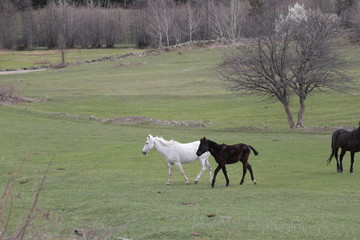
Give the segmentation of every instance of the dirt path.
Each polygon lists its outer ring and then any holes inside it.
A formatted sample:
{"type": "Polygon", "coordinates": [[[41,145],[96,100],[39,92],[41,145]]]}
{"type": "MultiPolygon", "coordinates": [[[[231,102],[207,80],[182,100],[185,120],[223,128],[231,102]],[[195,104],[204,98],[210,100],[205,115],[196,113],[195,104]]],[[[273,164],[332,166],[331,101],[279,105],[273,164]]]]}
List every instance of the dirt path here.
{"type": "Polygon", "coordinates": [[[6,71],[0,71],[0,75],[5,75],[18,74],[22,74],[32,72],[41,71],[48,70],[46,69],[38,69],[34,70],[22,70],[6,71]]]}

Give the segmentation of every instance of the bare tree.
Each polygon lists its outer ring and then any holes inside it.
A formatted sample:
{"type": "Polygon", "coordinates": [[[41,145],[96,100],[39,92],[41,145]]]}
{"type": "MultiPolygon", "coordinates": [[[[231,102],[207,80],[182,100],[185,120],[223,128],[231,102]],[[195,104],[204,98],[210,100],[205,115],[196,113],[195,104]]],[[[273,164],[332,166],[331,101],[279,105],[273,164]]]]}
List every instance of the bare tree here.
{"type": "Polygon", "coordinates": [[[224,23],[223,16],[225,11],[224,9],[224,5],[222,4],[218,4],[214,1],[210,1],[209,4],[209,10],[210,18],[208,19],[210,22],[209,24],[211,29],[212,35],[216,38],[222,39],[225,38],[224,27],[223,28],[224,23]]]}
{"type": "Polygon", "coordinates": [[[216,3],[215,1],[210,2],[210,15],[211,13],[210,24],[214,38],[224,38],[230,40],[234,44],[240,37],[242,21],[245,16],[245,5],[242,1],[236,0],[230,0],[228,1],[220,2],[216,3]]]}
{"type": "Polygon", "coordinates": [[[295,63],[290,66],[290,73],[294,77],[290,86],[293,91],[299,98],[299,104],[298,117],[296,127],[303,127],[303,114],[305,110],[305,101],[309,95],[315,91],[327,88],[339,91],[345,89],[347,83],[351,82],[352,79],[347,75],[344,69],[345,63],[339,56],[332,47],[333,41],[337,36],[336,31],[338,28],[338,20],[334,15],[328,14],[322,14],[321,12],[307,11],[299,4],[295,4],[293,11],[289,11],[288,18],[285,22],[287,30],[291,32],[293,50],[296,56],[291,60],[295,63]],[[296,10],[295,6],[298,6],[298,10],[296,10]]]}
{"type": "Polygon", "coordinates": [[[14,47],[15,43],[15,39],[16,33],[14,27],[16,24],[16,15],[17,11],[15,7],[11,1],[9,0],[5,0],[0,2],[0,23],[1,21],[0,28],[0,45],[1,43],[4,48],[10,49],[14,47]]]}
{"type": "Polygon", "coordinates": [[[289,68],[286,63],[288,57],[286,53],[290,43],[290,40],[288,36],[283,36],[282,41],[279,41],[279,36],[274,36],[269,33],[258,39],[256,45],[238,48],[232,55],[226,57],[219,70],[222,78],[226,83],[229,89],[236,92],[239,91],[250,94],[255,94],[267,100],[278,100],[283,106],[288,120],[289,128],[294,128],[294,123],[290,107],[290,98],[291,94],[290,87],[291,78],[285,73],[289,71],[289,68]]]}
{"type": "Polygon", "coordinates": [[[336,4],[336,0],[315,0],[317,1],[311,0],[303,0],[306,6],[310,7],[312,9],[317,9],[324,13],[334,13],[336,9],[335,8],[336,4]]]}
{"type": "Polygon", "coordinates": [[[174,22],[175,13],[174,8],[175,10],[175,5],[174,1],[164,0],[151,0],[148,2],[147,13],[147,31],[152,38],[157,39],[156,43],[158,47],[162,47],[164,42],[169,46],[172,35],[172,26],[174,22]]]}
{"type": "Polygon", "coordinates": [[[92,36],[91,27],[92,23],[91,19],[92,19],[91,15],[93,15],[88,11],[92,11],[85,7],[79,7],[81,8],[77,8],[77,11],[74,17],[75,17],[75,22],[77,23],[76,28],[75,35],[76,33],[77,44],[78,44],[83,48],[88,48],[91,44],[91,34],[92,36]]]}
{"type": "Polygon", "coordinates": [[[262,30],[258,26],[263,25],[263,21],[269,23],[267,27],[273,28],[272,24],[274,23],[276,18],[281,14],[285,14],[288,10],[288,6],[292,6],[294,2],[302,1],[300,0],[249,0],[248,13],[247,19],[244,22],[242,31],[244,32],[245,37],[256,37],[262,34],[262,30]]]}
{"type": "Polygon", "coordinates": [[[360,6],[358,6],[353,18],[354,30],[354,35],[355,33],[354,37],[358,42],[360,38],[360,6]]]}
{"type": "Polygon", "coordinates": [[[183,15],[185,19],[185,23],[186,23],[189,40],[189,42],[192,42],[194,33],[198,30],[198,27],[200,23],[201,17],[201,13],[198,9],[191,5],[192,4],[188,2],[185,6],[183,10],[183,15]]]}
{"type": "Polygon", "coordinates": [[[337,15],[340,17],[342,25],[348,28],[351,27],[352,18],[356,9],[357,5],[359,4],[359,0],[336,0],[336,5],[335,3],[336,11],[337,15]]]}
{"type": "Polygon", "coordinates": [[[12,0],[12,2],[16,7],[18,10],[23,11],[31,8],[32,1],[30,0],[12,0]]]}
{"type": "Polygon", "coordinates": [[[47,7],[42,10],[41,11],[42,15],[41,13],[42,32],[43,34],[48,48],[53,48],[57,46],[58,35],[60,30],[58,25],[59,21],[59,15],[57,9],[57,7],[55,3],[51,3],[47,5],[47,7]]]}
{"type": "Polygon", "coordinates": [[[103,30],[103,37],[107,48],[113,48],[115,45],[117,38],[121,33],[121,15],[119,10],[115,9],[105,9],[107,10],[102,10],[102,18],[104,19],[102,28],[103,30]]]}
{"type": "Polygon", "coordinates": [[[57,6],[58,10],[59,20],[58,24],[60,29],[60,33],[59,34],[63,36],[65,43],[66,46],[63,47],[71,48],[75,46],[75,40],[76,42],[75,35],[76,37],[75,30],[75,14],[76,10],[74,6],[70,4],[65,0],[57,0],[57,6]]]}
{"type": "Polygon", "coordinates": [[[230,1],[229,5],[227,9],[226,8],[227,12],[224,16],[225,24],[224,24],[227,37],[234,45],[237,42],[240,37],[242,16],[243,12],[242,11],[242,2],[237,0],[230,0],[230,1]]]}
{"type": "Polygon", "coordinates": [[[162,47],[163,43],[163,32],[162,23],[161,8],[160,8],[162,3],[161,0],[152,0],[148,3],[147,12],[146,10],[147,20],[146,30],[151,37],[152,39],[156,39],[156,44],[158,47],[162,47]]]}
{"type": "Polygon", "coordinates": [[[101,8],[95,6],[91,8],[91,23],[90,28],[91,36],[90,34],[91,40],[91,47],[95,48],[99,48],[101,47],[101,43],[102,29],[103,23],[102,25],[103,20],[101,17],[101,8]]]}
{"type": "Polygon", "coordinates": [[[197,34],[197,36],[198,34],[200,39],[210,39],[211,37],[211,33],[210,20],[211,16],[210,11],[211,8],[210,7],[212,0],[203,0],[201,1],[196,1],[195,3],[196,8],[197,8],[201,15],[201,17],[199,25],[199,30],[197,34]]]}
{"type": "Polygon", "coordinates": [[[175,5],[174,1],[162,0],[161,1],[161,10],[160,14],[162,22],[162,28],[165,35],[166,42],[167,46],[170,46],[171,32],[171,28],[173,24],[175,15],[174,8],[175,10],[175,5]]]}
{"type": "Polygon", "coordinates": [[[173,9],[174,18],[172,22],[170,30],[171,38],[171,43],[179,44],[187,40],[187,36],[186,21],[183,12],[183,7],[181,6],[179,7],[177,7],[173,9]]]}
{"type": "Polygon", "coordinates": [[[150,38],[148,33],[146,30],[146,10],[142,9],[139,9],[132,11],[131,23],[130,26],[132,31],[133,39],[137,46],[142,47],[149,45],[150,38]]]}
{"type": "Polygon", "coordinates": [[[102,28],[103,24],[102,25],[103,20],[101,16],[101,8],[96,5],[93,1],[88,2],[88,6],[84,7],[78,8],[75,17],[75,22],[77,23],[76,32],[78,41],[81,46],[85,48],[89,47],[96,48],[101,47],[102,28]]]}
{"type": "Polygon", "coordinates": [[[263,34],[257,41],[256,45],[243,47],[230,56],[225,59],[219,70],[223,80],[227,83],[231,91],[243,91],[252,94],[256,94],[267,99],[274,99],[280,101],[284,107],[290,128],[299,127],[303,127],[303,115],[305,108],[305,101],[308,96],[317,90],[330,89],[339,91],[347,86],[352,80],[343,69],[344,63],[335,52],[332,46],[332,40],[335,36],[337,24],[336,19],[332,16],[313,11],[306,11],[306,15],[302,15],[300,10],[293,13],[289,8],[289,14],[278,21],[275,30],[271,30],[265,25],[261,26],[263,34]],[[298,95],[300,105],[298,113],[298,121],[296,125],[294,123],[289,103],[291,94],[298,95]]]}

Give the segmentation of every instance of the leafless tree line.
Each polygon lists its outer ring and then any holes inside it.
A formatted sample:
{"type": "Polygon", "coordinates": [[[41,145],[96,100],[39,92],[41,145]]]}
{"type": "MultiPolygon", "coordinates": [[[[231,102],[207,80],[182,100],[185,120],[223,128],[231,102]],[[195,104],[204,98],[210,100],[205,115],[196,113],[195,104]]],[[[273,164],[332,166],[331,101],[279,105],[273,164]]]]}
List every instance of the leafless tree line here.
{"type": "Polygon", "coordinates": [[[127,28],[128,15],[127,11],[120,8],[101,8],[93,6],[83,7],[75,7],[66,3],[65,1],[61,4],[57,4],[53,3],[49,4],[43,9],[35,10],[17,11],[9,1],[3,1],[0,7],[0,47],[7,49],[16,49],[21,50],[36,47],[59,48],[67,48],[80,47],[84,48],[105,46],[110,48],[115,46],[115,44],[125,42],[128,37],[126,28],[127,28]]]}
{"type": "MultiPolygon", "coordinates": [[[[189,0],[184,3],[173,0],[145,0],[129,9],[113,8],[101,8],[95,4],[96,1],[89,0],[87,6],[76,6],[68,0],[53,0],[45,8],[36,10],[32,9],[23,11],[18,10],[10,0],[1,0],[0,5],[0,47],[8,49],[27,49],[35,47],[61,48],[86,47],[113,47],[117,44],[126,43],[132,43],[142,46],[152,45],[158,47],[167,46],[197,40],[222,39],[235,43],[241,37],[253,37],[260,36],[259,21],[273,23],[276,18],[296,2],[305,2],[313,9],[317,8],[324,12],[336,12],[336,0],[253,0],[189,0]]],[[[356,19],[360,19],[358,12],[350,14],[356,19]]]]}
{"type": "MultiPolygon", "coordinates": [[[[216,1],[212,0],[190,1],[184,4],[176,4],[175,1],[161,0],[148,0],[147,7],[136,12],[137,17],[136,19],[144,23],[142,31],[135,34],[139,39],[134,38],[137,41],[147,39],[149,44],[160,47],[187,42],[191,42],[195,40],[224,39],[235,43],[239,38],[246,36],[242,27],[246,24],[249,8],[248,0],[236,0],[216,1]]],[[[136,25],[141,25],[136,22],[133,23],[136,25]]]]}
{"type": "Polygon", "coordinates": [[[136,44],[140,46],[151,45],[161,47],[188,41],[221,38],[228,39],[234,42],[240,37],[244,17],[247,10],[247,0],[239,0],[217,1],[210,0],[196,1],[190,1],[185,4],[178,4],[172,0],[149,0],[139,8],[135,7],[127,10],[119,8],[101,8],[91,4],[85,7],[76,7],[65,0],[57,0],[48,4],[44,9],[20,11],[14,6],[10,0],[4,0],[0,4],[0,47],[8,49],[26,49],[34,47],[41,47],[56,48],[60,47],[71,48],[76,46],[83,47],[112,47],[116,44],[127,42],[136,44]]]}

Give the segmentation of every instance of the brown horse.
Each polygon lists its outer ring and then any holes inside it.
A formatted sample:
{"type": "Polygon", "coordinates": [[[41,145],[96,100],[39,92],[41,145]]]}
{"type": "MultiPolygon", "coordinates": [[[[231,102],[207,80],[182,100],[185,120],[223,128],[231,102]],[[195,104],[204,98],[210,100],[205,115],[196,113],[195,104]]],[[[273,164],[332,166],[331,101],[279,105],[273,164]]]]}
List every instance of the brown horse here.
{"type": "Polygon", "coordinates": [[[226,186],[230,185],[229,184],[229,179],[227,175],[226,164],[232,164],[241,161],[243,165],[243,173],[242,178],[239,185],[243,185],[244,180],[247,169],[249,169],[253,183],[256,184],[256,181],[254,177],[252,168],[250,164],[249,165],[248,160],[250,153],[250,148],[256,156],[258,153],[252,146],[244,144],[229,145],[223,144],[220,145],[213,141],[209,140],[204,137],[200,140],[200,144],[198,149],[196,153],[199,156],[203,154],[204,152],[209,151],[215,159],[218,164],[217,168],[215,169],[211,187],[214,187],[216,177],[220,169],[222,169],[224,175],[226,180],[226,186]]]}
{"type": "Polygon", "coordinates": [[[359,152],[360,150],[360,121],[359,123],[359,128],[352,131],[344,130],[346,129],[339,129],[334,132],[332,136],[332,141],[331,145],[332,149],[332,152],[330,156],[327,161],[327,164],[331,164],[330,163],[334,155],[337,163],[337,171],[339,172],[343,172],[342,160],[346,152],[346,151],[350,151],[351,155],[351,160],[350,173],[353,173],[353,167],[355,152],[359,152]],[[340,158],[340,162],[338,159],[338,152],[339,148],[341,148],[340,158]]]}

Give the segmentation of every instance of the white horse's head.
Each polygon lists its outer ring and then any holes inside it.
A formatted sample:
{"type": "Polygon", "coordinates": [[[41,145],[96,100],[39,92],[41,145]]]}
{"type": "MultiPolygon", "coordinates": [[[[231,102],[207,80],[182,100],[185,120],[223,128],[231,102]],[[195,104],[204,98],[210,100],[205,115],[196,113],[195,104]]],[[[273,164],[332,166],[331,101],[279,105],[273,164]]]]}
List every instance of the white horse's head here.
{"type": "Polygon", "coordinates": [[[151,149],[153,149],[155,145],[155,140],[154,138],[150,133],[147,137],[146,143],[145,144],[142,150],[142,152],[145,156],[151,149]]]}

